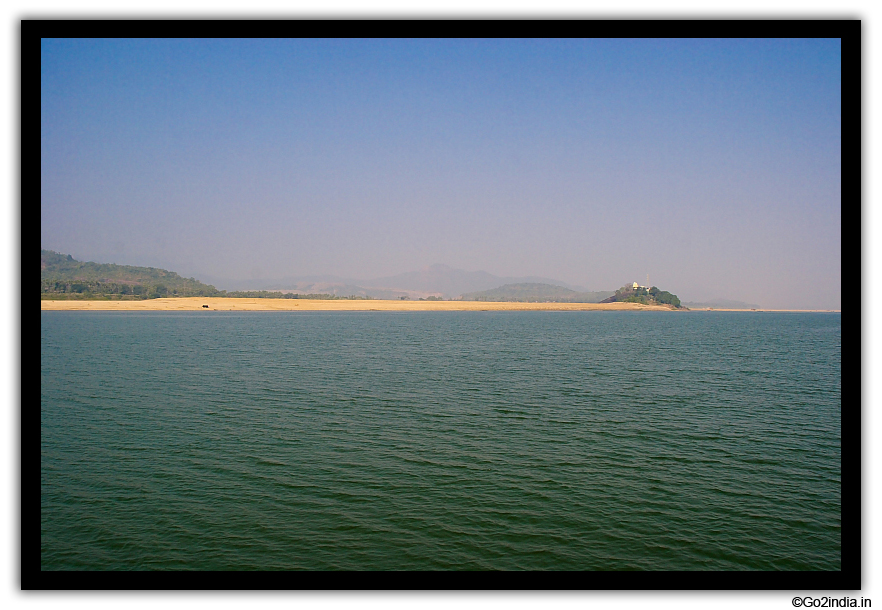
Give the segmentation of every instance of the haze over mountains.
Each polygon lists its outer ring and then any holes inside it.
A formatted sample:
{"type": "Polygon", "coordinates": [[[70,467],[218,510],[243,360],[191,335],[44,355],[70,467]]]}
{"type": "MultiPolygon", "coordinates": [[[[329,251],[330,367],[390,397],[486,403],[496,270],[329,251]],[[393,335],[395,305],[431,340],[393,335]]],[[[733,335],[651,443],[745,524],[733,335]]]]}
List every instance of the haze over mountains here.
{"type": "Polygon", "coordinates": [[[588,292],[571,290],[560,286],[543,283],[514,283],[501,286],[493,289],[463,294],[463,300],[493,301],[507,301],[534,302],[539,301],[596,303],[615,294],[613,291],[598,291],[588,292]]]}
{"type": "Polygon", "coordinates": [[[522,284],[526,283],[547,284],[564,287],[577,292],[588,292],[585,288],[574,286],[556,279],[532,276],[516,277],[500,277],[484,271],[467,271],[440,264],[434,264],[415,271],[365,280],[332,276],[307,276],[261,280],[232,280],[204,276],[203,280],[223,290],[275,290],[308,293],[325,293],[343,296],[370,296],[376,298],[397,298],[404,296],[411,298],[425,298],[429,296],[438,296],[446,299],[458,298],[464,294],[494,289],[507,284],[522,284]]]}
{"type": "Polygon", "coordinates": [[[714,299],[712,300],[699,302],[695,301],[684,302],[683,305],[690,308],[709,308],[732,309],[749,309],[760,308],[760,305],[753,303],[749,303],[741,301],[728,299],[714,299]]]}
{"type": "MultiPolygon", "coordinates": [[[[198,274],[200,279],[187,279],[164,269],[76,261],[72,256],[43,249],[41,253],[43,293],[77,293],[81,297],[87,293],[138,296],[145,298],[210,294],[219,291],[274,291],[304,295],[332,295],[336,297],[367,297],[376,299],[429,298],[500,301],[599,302],[615,293],[611,291],[596,290],[592,291],[554,279],[534,276],[515,277],[494,275],[483,271],[466,271],[439,264],[428,266],[416,271],[364,280],[328,275],[305,276],[276,279],[231,280],[198,274]]],[[[706,307],[743,309],[760,307],[754,304],[728,299],[716,299],[705,302],[684,302],[687,307],[701,308],[706,307]]]]}

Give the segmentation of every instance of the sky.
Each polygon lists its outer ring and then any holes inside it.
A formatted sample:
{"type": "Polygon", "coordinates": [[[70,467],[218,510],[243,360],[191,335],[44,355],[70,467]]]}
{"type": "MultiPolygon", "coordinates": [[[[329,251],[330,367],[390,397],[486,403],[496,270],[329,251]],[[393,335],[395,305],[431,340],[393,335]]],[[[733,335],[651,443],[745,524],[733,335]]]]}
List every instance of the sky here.
{"type": "Polygon", "coordinates": [[[688,302],[727,297],[772,308],[841,308],[841,47],[837,40],[44,40],[41,49],[41,246],[82,260],[159,267],[198,277],[260,279],[327,274],[364,279],[412,271],[436,263],[503,276],[543,276],[593,290],[611,290],[634,281],[656,285],[688,302]]]}

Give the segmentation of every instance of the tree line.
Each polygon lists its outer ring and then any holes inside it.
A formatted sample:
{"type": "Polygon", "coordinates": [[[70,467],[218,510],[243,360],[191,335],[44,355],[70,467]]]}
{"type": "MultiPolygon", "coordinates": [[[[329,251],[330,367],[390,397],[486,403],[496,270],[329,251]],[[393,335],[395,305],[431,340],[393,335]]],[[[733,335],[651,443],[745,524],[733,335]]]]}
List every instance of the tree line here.
{"type": "Polygon", "coordinates": [[[353,295],[343,296],[322,293],[308,294],[282,293],[270,291],[224,291],[200,282],[194,278],[184,278],[174,272],[155,268],[78,261],[71,256],[48,250],[41,249],[41,299],[139,300],[172,297],[213,297],[314,299],[328,300],[343,299],[367,299],[371,298],[353,295]]]}
{"type": "Polygon", "coordinates": [[[41,299],[55,299],[142,300],[159,298],[200,296],[207,297],[256,298],[310,299],[323,300],[371,300],[371,297],[352,295],[344,296],[322,293],[301,294],[297,293],[282,293],[270,291],[232,291],[218,290],[211,286],[195,288],[170,288],[162,284],[134,284],[115,282],[87,281],[42,281],[41,299]]]}

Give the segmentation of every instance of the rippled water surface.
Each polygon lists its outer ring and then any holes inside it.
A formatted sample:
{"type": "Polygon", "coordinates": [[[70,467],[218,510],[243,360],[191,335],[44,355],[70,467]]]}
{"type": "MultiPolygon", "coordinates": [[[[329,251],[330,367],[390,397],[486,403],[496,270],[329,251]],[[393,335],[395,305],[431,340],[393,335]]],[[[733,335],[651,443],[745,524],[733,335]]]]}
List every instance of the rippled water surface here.
{"type": "Polygon", "coordinates": [[[840,431],[841,314],[610,312],[168,312],[41,312],[41,560],[43,569],[275,569],[841,570],[840,431]]]}

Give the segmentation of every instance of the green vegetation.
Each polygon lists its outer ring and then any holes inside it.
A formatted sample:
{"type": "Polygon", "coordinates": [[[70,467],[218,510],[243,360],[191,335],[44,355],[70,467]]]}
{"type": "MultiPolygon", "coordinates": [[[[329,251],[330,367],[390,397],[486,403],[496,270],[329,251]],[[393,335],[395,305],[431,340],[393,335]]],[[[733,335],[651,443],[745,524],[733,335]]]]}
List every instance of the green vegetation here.
{"type": "Polygon", "coordinates": [[[522,283],[520,284],[509,284],[493,289],[477,292],[468,293],[462,295],[463,300],[502,302],[561,302],[584,303],[596,303],[613,294],[609,291],[591,292],[578,292],[560,286],[538,283],[522,283]]]}
{"type": "Polygon", "coordinates": [[[328,294],[299,294],[264,291],[240,291],[230,292],[217,290],[214,286],[204,284],[192,278],[184,278],[175,273],[163,269],[77,261],[70,256],[47,250],[41,250],[41,299],[52,300],[77,299],[82,300],[141,300],[165,297],[188,297],[195,296],[218,297],[308,299],[364,299],[368,297],[349,296],[345,297],[328,294]]]}
{"type": "Polygon", "coordinates": [[[70,256],[47,250],[41,250],[41,299],[117,299],[136,300],[177,296],[220,296],[221,292],[213,286],[204,284],[192,278],[184,278],[173,272],[155,268],[77,261],[70,256]]]}
{"type": "Polygon", "coordinates": [[[631,302],[640,303],[648,305],[665,304],[673,305],[676,309],[681,307],[681,303],[678,297],[669,292],[660,290],[654,286],[650,288],[639,286],[635,288],[631,285],[626,285],[616,291],[614,295],[602,301],[603,303],[622,302],[631,302]]]}

